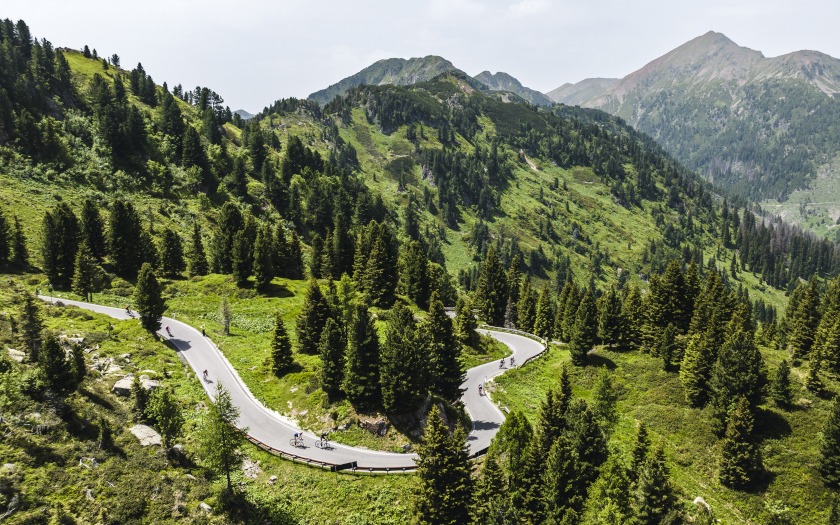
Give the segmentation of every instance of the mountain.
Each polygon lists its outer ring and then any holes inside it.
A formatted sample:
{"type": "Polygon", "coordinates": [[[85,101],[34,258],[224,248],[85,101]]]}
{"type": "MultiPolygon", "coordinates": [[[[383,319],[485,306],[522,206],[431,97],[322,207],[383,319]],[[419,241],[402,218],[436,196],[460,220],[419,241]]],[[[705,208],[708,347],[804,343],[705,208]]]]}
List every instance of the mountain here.
{"type": "Polygon", "coordinates": [[[723,34],[710,32],[686,43],[614,83],[599,83],[593,79],[555,89],[552,97],[559,102],[600,109],[621,117],[638,129],[652,136],[681,161],[710,180],[747,198],[762,201],[767,209],[824,234],[834,230],[840,214],[840,201],[835,194],[840,186],[840,103],[840,60],[816,51],[799,51],[776,57],[765,57],[761,52],[737,45],[723,34]]]}
{"type": "MultiPolygon", "coordinates": [[[[831,401],[801,388],[809,357],[797,346],[791,375],[798,405],[795,411],[764,403],[756,415],[756,439],[767,452],[761,482],[744,493],[709,481],[717,474],[719,442],[709,423],[727,410],[694,408],[685,399],[678,356],[701,354],[717,379],[694,384],[723,384],[724,361],[699,348],[703,333],[722,341],[728,327],[743,340],[760,369],[739,374],[738,384],[755,383],[765,362],[775,367],[821,314],[833,324],[832,289],[820,292],[818,282],[840,273],[840,247],[721,199],[716,189],[622,120],[599,110],[559,105],[540,107],[510,101],[516,94],[476,89],[478,82],[457,70],[409,85],[359,85],[322,106],[311,100],[278,100],[247,122],[235,116],[212,89],[160,85],[139,65],[129,72],[86,51],[59,50],[8,20],[0,24],[0,146],[0,305],[1,513],[16,523],[222,523],[407,522],[417,515],[419,475],[360,477],[336,499],[334,475],[284,460],[243,442],[243,462],[216,462],[206,426],[208,401],[198,377],[184,372],[175,350],[132,319],[116,321],[69,307],[32,308],[28,293],[47,290],[69,300],[93,294],[97,302],[121,307],[158,291],[172,317],[205,330],[259,401],[311,432],[329,430],[337,443],[399,452],[419,445],[404,429],[417,419],[406,409],[434,397],[446,355],[475,364],[498,361],[510,351],[436,321],[430,298],[466,306],[456,323],[460,330],[480,318],[569,342],[513,372],[518,388],[495,388],[502,403],[531,421],[550,421],[537,413],[547,388],[557,388],[558,371],[568,366],[575,395],[596,400],[595,375],[615,382],[617,401],[593,404],[614,413],[609,448],[585,404],[575,400],[568,411],[586,432],[568,434],[569,440],[599,441],[592,458],[632,449],[639,421],[667,448],[666,462],[678,502],[672,516],[679,521],[696,494],[706,497],[723,523],[764,518],[766,500],[792,506],[788,522],[807,525],[825,523],[830,492],[820,481],[814,427],[827,419],[831,401]],[[379,384],[394,369],[407,381],[390,420],[380,388],[365,389],[366,407],[348,389],[379,384]],[[144,410],[142,393],[120,400],[112,390],[113,382],[131,373],[161,382],[144,410]],[[130,428],[139,422],[170,431],[179,449],[141,448],[130,428]],[[351,330],[347,367],[318,349],[345,344],[321,336],[351,330]],[[340,396],[328,396],[325,369],[345,370],[340,396]],[[227,467],[237,485],[233,501],[224,488],[227,467]],[[796,314],[779,324],[775,316],[787,307],[796,314]],[[410,315],[394,316],[396,304],[409,306],[410,315]],[[291,371],[278,366],[292,353],[291,371]],[[70,352],[50,342],[58,335],[70,352]]],[[[818,354],[826,391],[837,391],[838,349],[826,344],[818,354]]],[[[575,505],[586,514],[604,502],[583,498],[575,505]]],[[[532,451],[527,424],[517,446],[532,451]]],[[[519,504],[502,493],[499,509],[519,504]]],[[[553,490],[537,475],[538,491],[553,490]]],[[[457,365],[448,377],[461,384],[457,365]]],[[[501,477],[516,475],[505,462],[501,477]]]]}
{"type": "Polygon", "coordinates": [[[323,105],[339,95],[343,95],[347,90],[360,85],[409,85],[428,80],[450,71],[460,71],[450,62],[442,57],[430,55],[425,57],[408,59],[394,58],[380,60],[353,75],[345,78],[333,85],[309,95],[308,99],[315,101],[323,105]]]}
{"type": "Polygon", "coordinates": [[[492,74],[488,71],[484,71],[473,78],[485,85],[491,90],[511,92],[517,95],[529,103],[536,105],[550,105],[554,103],[549,97],[535,90],[523,86],[520,81],[508,74],[503,72],[492,74]]]}
{"type": "Polygon", "coordinates": [[[618,82],[620,79],[606,78],[589,78],[574,84],[567,83],[547,93],[546,96],[555,102],[570,105],[584,105],[589,100],[601,95],[618,82]]]}
{"type": "Polygon", "coordinates": [[[238,109],[233,112],[233,113],[238,115],[244,120],[248,120],[254,117],[254,114],[251,113],[243,109],[238,109]]]}

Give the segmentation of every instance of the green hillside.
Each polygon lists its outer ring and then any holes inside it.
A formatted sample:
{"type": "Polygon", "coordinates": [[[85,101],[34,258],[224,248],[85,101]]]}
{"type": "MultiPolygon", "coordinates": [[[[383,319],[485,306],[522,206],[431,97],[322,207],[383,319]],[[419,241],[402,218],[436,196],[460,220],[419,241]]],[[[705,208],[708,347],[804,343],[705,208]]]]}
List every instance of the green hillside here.
{"type": "MultiPolygon", "coordinates": [[[[46,333],[35,329],[26,295],[37,291],[118,306],[140,302],[138,275],[156,274],[169,315],[206,330],[259,400],[314,432],[330,430],[335,441],[379,450],[428,450],[421,436],[427,398],[444,407],[453,428],[467,423],[456,391],[463,368],[505,356],[508,349],[471,331],[476,321],[519,328],[569,345],[499,381],[501,400],[535,423],[530,469],[523,474],[509,465],[509,448],[486,461],[501,460],[506,520],[539,522],[546,512],[569,523],[598,522],[583,512],[587,494],[600,472],[607,449],[566,472],[577,493],[569,508],[554,505],[548,480],[531,478],[529,495],[513,490],[521,475],[539,473],[550,450],[591,439],[620,451],[631,449],[636,423],[644,420],[664,450],[677,496],[670,516],[690,515],[699,477],[717,473],[684,449],[700,444],[716,451],[724,440],[701,426],[725,423],[740,392],[706,385],[746,384],[757,429],[749,438],[812,458],[796,466],[766,453],[767,471],[779,480],[735,490],[712,484],[708,497],[719,517],[748,524],[770,500],[794,507],[797,523],[818,523],[807,511],[828,499],[816,469],[816,432],[826,417],[828,403],[810,394],[790,412],[772,409],[760,391],[764,369],[791,353],[797,385],[810,370],[809,389],[832,392],[840,360],[832,320],[838,287],[825,284],[840,271],[840,249],[786,224],[765,221],[730,203],[646,136],[601,111],[565,107],[535,107],[477,89],[474,80],[455,70],[408,86],[355,86],[325,105],[295,99],[279,100],[245,123],[211,88],[158,85],[140,65],[126,71],[119,62],[30,40],[26,24],[3,21],[0,33],[0,269],[12,283],[0,296],[2,348],[22,351],[0,353],[0,417],[13,439],[0,445],[15,467],[0,478],[0,511],[14,507],[10,522],[172,522],[182,519],[205,520],[197,503],[208,500],[219,523],[290,522],[395,523],[429,510],[424,474],[397,478],[341,477],[290,465],[243,444],[244,455],[261,461],[263,473],[251,480],[235,465],[236,492],[227,494],[223,474],[210,466],[202,441],[209,400],[171,352],[135,322],[116,323],[71,309],[41,308],[46,333]],[[108,391],[123,372],[79,372],[104,356],[123,359],[124,372],[149,370],[177,393],[173,410],[183,414],[184,463],[175,462],[162,448],[141,449],[126,431],[132,419],[163,427],[160,416],[132,409],[139,396],[119,400],[108,391]],[[553,412],[541,409],[545,392],[556,387],[556,366],[571,359],[575,395],[589,400],[593,376],[605,367],[621,378],[617,427],[595,420],[583,402],[553,412]],[[92,351],[47,359],[37,353],[53,334],[80,334],[92,351]],[[34,413],[49,414],[51,430],[33,439],[21,427],[34,413]],[[95,457],[118,474],[93,478],[76,456],[95,457]],[[385,437],[377,437],[356,423],[380,418],[390,425],[385,437]],[[152,502],[131,507],[120,500],[118,486],[152,502]],[[101,448],[96,440],[105,419],[117,445],[101,448]],[[786,490],[781,482],[802,474],[810,479],[806,487],[786,490]],[[64,469],[53,494],[43,494],[49,474],[64,469]],[[683,414],[685,423],[658,425],[659,416],[683,414]],[[680,389],[693,385],[708,398],[687,399],[680,389]],[[458,304],[454,326],[444,319],[443,307],[458,304]],[[781,437],[766,427],[767,419],[792,430],[781,437]],[[77,488],[91,483],[95,505],[77,488]],[[155,473],[139,467],[152,454],[155,473]],[[700,368],[694,384],[680,374],[700,368]],[[756,357],[746,365],[736,362],[741,354],[756,357]]],[[[487,481],[486,468],[472,476],[477,488],[487,481]]]]}

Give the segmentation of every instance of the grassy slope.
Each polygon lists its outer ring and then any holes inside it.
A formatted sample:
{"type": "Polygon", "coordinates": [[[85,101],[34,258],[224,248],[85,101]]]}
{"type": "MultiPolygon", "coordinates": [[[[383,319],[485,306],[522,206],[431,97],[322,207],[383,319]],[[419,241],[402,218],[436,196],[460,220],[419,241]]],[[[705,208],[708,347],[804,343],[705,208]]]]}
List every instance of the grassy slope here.
{"type": "MultiPolygon", "coordinates": [[[[761,450],[767,472],[767,485],[751,493],[734,491],[718,484],[719,441],[710,430],[711,414],[708,408],[700,410],[687,406],[678,374],[663,371],[660,359],[636,352],[621,353],[600,349],[591,367],[579,368],[571,366],[567,349],[554,346],[546,357],[537,360],[534,364],[501,376],[496,382],[494,397],[510,409],[523,411],[532,423],[536,423],[540,403],[548,389],[555,387],[560,368],[568,362],[575,395],[590,400],[600,366],[609,366],[619,393],[618,411],[621,417],[612,434],[611,444],[627,456],[632,448],[638,421],[644,421],[654,439],[665,445],[673,482],[681,490],[681,501],[687,505],[697,496],[702,496],[711,506],[716,516],[725,523],[764,523],[764,505],[766,500],[779,500],[791,507],[794,524],[822,524],[826,518],[830,496],[823,486],[815,469],[818,458],[817,432],[827,416],[831,404],[806,392],[802,386],[806,370],[794,369],[797,407],[789,411],[780,410],[771,404],[763,406],[756,422],[762,438],[761,450]]],[[[782,353],[764,348],[763,353],[771,371],[782,358],[782,353]]]]}
{"type": "MultiPolygon", "coordinates": [[[[60,508],[87,523],[100,521],[100,516],[118,522],[130,522],[133,514],[145,506],[147,522],[171,522],[204,523],[208,521],[196,507],[201,500],[216,506],[221,480],[205,479],[201,468],[195,464],[196,432],[207,399],[195,376],[189,373],[171,350],[149,337],[136,321],[116,322],[107,317],[88,313],[74,308],[49,308],[44,318],[48,328],[62,333],[83,335],[100,346],[87,356],[112,357],[126,372],[145,373],[174,388],[186,420],[184,444],[190,460],[179,466],[169,465],[160,447],[141,448],[126,429],[131,425],[130,400],[113,395],[109,389],[119,376],[100,377],[94,372],[83,384],[79,392],[68,397],[66,414],[62,417],[47,403],[28,402],[16,408],[21,415],[31,420],[36,411],[51,428],[40,435],[32,434],[19,427],[0,441],[0,458],[17,466],[16,483],[28,508],[12,516],[10,523],[19,523],[42,513],[40,507],[46,506],[48,514],[60,508]],[[110,451],[101,451],[96,447],[97,422],[100,417],[106,418],[114,430],[115,448],[110,451]],[[93,470],[77,466],[81,457],[96,459],[100,466],[93,470]],[[107,325],[114,324],[114,340],[107,339],[107,325]],[[176,500],[184,503],[184,510],[172,513],[176,500]],[[92,489],[94,501],[87,501],[84,490],[92,489]],[[131,353],[130,364],[118,356],[131,353]]],[[[414,477],[393,477],[337,476],[275,458],[249,445],[244,448],[247,456],[260,463],[263,473],[251,481],[238,472],[233,479],[247,489],[250,499],[264,509],[273,509],[273,517],[288,517],[292,523],[402,523],[409,517],[414,477]],[[271,475],[279,476],[276,486],[267,483],[271,475]],[[322,496],[328,493],[332,496],[326,502],[322,496]]],[[[16,313],[12,289],[5,287],[0,292],[0,314],[16,313]]],[[[214,523],[227,522],[221,516],[214,523]]]]}

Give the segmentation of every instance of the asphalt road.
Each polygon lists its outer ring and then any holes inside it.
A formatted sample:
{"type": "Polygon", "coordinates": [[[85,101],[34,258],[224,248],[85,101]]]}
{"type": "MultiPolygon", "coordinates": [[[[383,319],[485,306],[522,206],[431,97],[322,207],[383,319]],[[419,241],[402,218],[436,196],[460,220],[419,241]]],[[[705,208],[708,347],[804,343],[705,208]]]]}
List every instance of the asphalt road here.
{"type": "MultiPolygon", "coordinates": [[[[211,400],[219,383],[230,392],[233,403],[240,409],[239,427],[246,428],[250,437],[279,451],[311,462],[335,465],[356,462],[359,469],[392,470],[415,469],[415,454],[382,452],[332,443],[330,449],[320,449],[315,447],[318,436],[304,431],[304,447],[294,447],[289,443],[295,432],[302,432],[291,420],[266,407],[254,397],[217,346],[207,337],[203,337],[200,331],[187,324],[164,316],[159,335],[168,341],[195,372],[211,400]],[[203,381],[202,374],[206,369],[208,378],[203,381]],[[171,337],[166,331],[166,326],[171,330],[171,337]]],[[[479,395],[477,385],[509,369],[509,359],[505,359],[505,368],[500,368],[498,360],[467,370],[462,399],[473,422],[473,427],[467,442],[471,454],[480,453],[487,448],[504,420],[504,416],[488,395],[479,395]]],[[[491,330],[480,330],[510,347],[518,365],[542,352],[543,345],[530,338],[515,334],[491,330]]],[[[136,318],[136,311],[129,314],[123,309],[69,300],[39,296],[44,301],[72,305],[123,320],[136,318]]]]}

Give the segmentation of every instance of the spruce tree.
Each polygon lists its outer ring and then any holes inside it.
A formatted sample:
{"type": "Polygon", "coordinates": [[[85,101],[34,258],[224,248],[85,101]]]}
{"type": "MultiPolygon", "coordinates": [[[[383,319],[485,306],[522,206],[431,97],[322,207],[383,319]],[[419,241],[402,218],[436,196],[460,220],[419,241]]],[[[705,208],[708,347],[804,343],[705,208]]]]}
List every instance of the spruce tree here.
{"type": "Polygon", "coordinates": [[[12,252],[10,230],[8,222],[1,209],[0,212],[0,270],[4,270],[7,268],[10,261],[12,252]]]}
{"type": "Polygon", "coordinates": [[[417,332],[412,312],[405,305],[397,304],[391,311],[385,330],[386,340],[381,349],[380,374],[383,408],[388,412],[411,412],[420,406],[428,394],[428,373],[426,369],[428,360],[418,342],[417,332]]]}
{"type": "Polygon", "coordinates": [[[304,269],[302,255],[301,243],[297,233],[293,230],[289,244],[289,249],[287,263],[287,277],[291,279],[304,279],[304,269]]]}
{"type": "Polygon", "coordinates": [[[659,525],[668,517],[677,511],[676,495],[670,482],[668,469],[665,463],[665,456],[662,447],[657,447],[648,457],[642,467],[636,485],[634,497],[634,510],[636,521],[639,525],[659,525]]]}
{"type": "Polygon", "coordinates": [[[713,428],[718,435],[722,435],[727,427],[728,414],[734,401],[742,396],[746,398],[752,410],[756,409],[763,400],[764,389],[766,381],[763,358],[754,343],[752,334],[742,331],[737,331],[729,337],[725,344],[721,348],[710,379],[711,401],[713,409],[713,428]]]}
{"type": "Polygon", "coordinates": [[[416,511],[417,522],[422,525],[460,525],[468,522],[472,488],[471,469],[465,442],[466,437],[460,425],[452,435],[444,423],[437,406],[433,406],[429,414],[423,442],[418,451],[417,467],[420,485],[416,511]]]}
{"type": "Polygon", "coordinates": [[[566,417],[568,428],[567,434],[570,438],[578,456],[579,464],[578,468],[580,483],[585,490],[597,479],[600,467],[606,459],[608,452],[606,440],[594,414],[583,399],[575,399],[570,405],[566,417]]]}
{"type": "Polygon", "coordinates": [[[209,269],[202,238],[200,227],[197,221],[194,221],[191,239],[191,249],[188,255],[188,273],[191,277],[207,275],[209,269]]]}
{"type": "MultiPolygon", "coordinates": [[[[232,271],[232,256],[234,248],[234,237],[244,226],[244,217],[236,204],[232,202],[227,202],[220,208],[218,219],[218,226],[213,235],[211,246],[212,263],[211,270],[215,273],[230,274],[232,271]]],[[[193,128],[188,125],[188,131],[193,128]]]]}
{"type": "Polygon", "coordinates": [[[506,306],[505,319],[505,326],[509,328],[516,328],[519,322],[518,311],[518,306],[520,299],[522,276],[520,268],[522,264],[522,258],[520,254],[516,253],[513,258],[509,267],[506,278],[508,285],[508,298],[506,306]]]}
{"type": "Polygon", "coordinates": [[[166,305],[162,295],[162,289],[156,277],[152,266],[148,263],[143,263],[138,276],[134,297],[137,311],[139,314],[142,326],[146,329],[153,332],[160,329],[162,316],[166,309],[166,305]]]}
{"type": "Polygon", "coordinates": [[[442,304],[435,291],[431,298],[428,315],[422,324],[420,331],[421,337],[426,346],[426,352],[430,360],[430,379],[432,390],[451,403],[458,400],[462,393],[461,386],[465,377],[464,371],[460,361],[461,347],[455,336],[452,321],[446,313],[442,304]]]}
{"type": "Polygon", "coordinates": [[[321,368],[320,377],[322,389],[326,392],[330,400],[334,400],[340,395],[344,372],[345,362],[345,341],[343,332],[337,323],[332,318],[328,318],[323,329],[318,346],[321,359],[321,368]]]}
{"type": "Polygon", "coordinates": [[[476,480],[473,493],[472,504],[470,511],[471,523],[491,525],[502,525],[506,522],[508,493],[503,472],[499,466],[495,453],[491,450],[486,457],[479,478],[476,480]]]}
{"type": "Polygon", "coordinates": [[[528,332],[533,332],[534,323],[536,315],[537,298],[533,291],[530,278],[525,277],[522,284],[519,301],[517,305],[517,321],[516,328],[528,332]]]}
{"type": "Polygon", "coordinates": [[[98,282],[100,278],[100,273],[94,257],[84,241],[79,247],[75,263],[75,271],[72,283],[72,291],[83,297],[85,301],[92,301],[92,294],[98,290],[98,282]]]}
{"type": "Polygon", "coordinates": [[[479,309],[480,315],[487,323],[493,326],[502,326],[504,322],[504,317],[508,294],[508,286],[506,272],[498,256],[495,248],[491,246],[481,267],[477,287],[475,293],[475,305],[479,309]]]}
{"type": "Polygon", "coordinates": [[[820,460],[817,468],[825,485],[830,488],[836,490],[840,489],[840,398],[835,398],[832,404],[830,412],[820,434],[820,460]]]}
{"type": "Polygon", "coordinates": [[[608,429],[618,421],[618,415],[616,406],[617,398],[617,393],[613,384],[610,372],[607,368],[602,368],[599,373],[594,387],[592,411],[605,430],[608,429]]]}
{"type": "Polygon", "coordinates": [[[331,313],[326,300],[316,279],[311,279],[300,315],[298,317],[296,327],[298,353],[313,355],[317,353],[321,334],[331,313]]]}
{"type": "Polygon", "coordinates": [[[381,404],[381,392],[379,378],[380,351],[378,338],[373,319],[370,314],[368,305],[361,300],[354,307],[348,330],[348,340],[343,389],[348,399],[357,410],[366,411],[373,410],[381,404]]]}
{"type": "Polygon", "coordinates": [[[81,212],[80,224],[81,228],[81,240],[87,244],[93,256],[100,261],[106,254],[106,240],[104,232],[104,225],[99,210],[99,206],[90,199],[86,199],[83,204],[81,212]]]}
{"type": "Polygon", "coordinates": [[[271,282],[275,275],[275,271],[272,256],[272,248],[273,244],[271,230],[268,225],[264,225],[258,231],[253,251],[254,258],[253,263],[253,270],[255,278],[255,287],[258,292],[265,293],[270,289],[271,282]]]}
{"type": "Polygon", "coordinates": [[[617,451],[612,451],[603,466],[599,477],[590,488],[585,522],[609,525],[621,525],[631,522],[632,511],[631,504],[631,481],[628,474],[628,470],[617,451]]]}
{"type": "Polygon", "coordinates": [[[679,355],[679,351],[678,344],[676,340],[677,331],[674,324],[670,323],[661,334],[656,344],[656,353],[663,361],[664,370],[671,371],[675,368],[676,363],[680,362],[682,356],[679,355]]]}
{"type": "Polygon", "coordinates": [[[598,309],[599,315],[598,326],[599,324],[599,334],[602,341],[611,347],[616,346],[623,347],[621,339],[625,332],[625,325],[622,313],[622,303],[614,287],[610,287],[607,293],[602,296],[598,309]]]}
{"type": "Polygon", "coordinates": [[[22,297],[22,303],[20,315],[20,338],[29,355],[30,362],[38,362],[39,358],[39,351],[41,347],[41,335],[44,328],[40,308],[35,298],[28,292],[23,292],[22,297]]]}
{"type": "Polygon", "coordinates": [[[741,396],[736,403],[730,415],[725,435],[721,447],[721,461],[719,479],[722,484],[733,489],[742,490],[749,486],[762,469],[759,449],[753,438],[754,417],[749,402],[741,396]]]}
{"type": "Polygon", "coordinates": [[[133,400],[132,411],[133,417],[135,421],[140,422],[145,421],[146,415],[146,409],[148,404],[149,392],[145,389],[143,387],[138,375],[134,375],[131,387],[131,396],[133,400]]]}
{"type": "Polygon", "coordinates": [[[58,289],[68,289],[71,283],[74,270],[75,258],[78,247],[78,220],[66,203],[60,203],[52,211],[48,211],[44,217],[42,231],[42,257],[44,270],[52,285],[58,289]]]}
{"type": "Polygon", "coordinates": [[[794,360],[810,357],[820,320],[820,297],[816,280],[812,278],[806,287],[787,324],[789,328],[788,339],[794,360]]]}
{"type": "Polygon", "coordinates": [[[411,241],[403,246],[403,251],[400,261],[401,272],[400,273],[401,287],[405,295],[416,304],[422,307],[426,305],[429,297],[429,278],[428,261],[423,248],[419,241],[411,241]]]}
{"type": "Polygon", "coordinates": [[[704,406],[708,401],[710,392],[708,383],[713,365],[713,350],[710,346],[710,339],[699,333],[689,336],[680,370],[680,377],[684,390],[687,402],[691,405],[697,407],[704,406]]]}
{"type": "Polygon", "coordinates": [[[790,369],[787,360],[783,360],[776,369],[771,379],[769,391],[771,398],[777,406],[784,408],[790,407],[793,402],[793,392],[790,375],[790,369]]]}
{"type": "Polygon", "coordinates": [[[479,337],[476,331],[478,324],[469,303],[460,297],[456,304],[455,331],[456,337],[463,345],[475,348],[479,337]]]}
{"type": "Polygon", "coordinates": [[[149,397],[145,412],[146,416],[150,420],[161,435],[163,447],[167,449],[171,446],[173,442],[181,433],[182,428],[184,424],[184,419],[174,393],[170,388],[158,388],[153,391],[149,397]]]}
{"type": "Polygon", "coordinates": [[[29,264],[29,254],[27,246],[27,240],[20,222],[16,215],[14,218],[14,227],[11,235],[12,253],[13,251],[11,262],[14,267],[22,270],[28,268],[29,264]]]}
{"type": "Polygon", "coordinates": [[[232,273],[237,286],[244,287],[247,283],[252,271],[252,246],[244,229],[234,234],[233,248],[231,259],[232,273]]]}
{"type": "Polygon", "coordinates": [[[584,295],[575,315],[575,321],[569,341],[569,346],[572,362],[576,365],[581,366],[585,364],[588,352],[592,349],[596,342],[597,330],[597,311],[593,297],[592,291],[587,291],[584,295]]]}
{"type": "Polygon", "coordinates": [[[550,295],[547,287],[544,287],[540,294],[538,299],[533,330],[534,334],[545,339],[550,339],[552,334],[554,321],[554,311],[550,295]]]}
{"type": "Polygon", "coordinates": [[[291,369],[293,365],[293,359],[292,350],[285,324],[279,311],[275,313],[275,323],[271,346],[271,368],[272,372],[275,376],[280,377],[291,369]]]}
{"type": "Polygon", "coordinates": [[[113,202],[109,221],[108,242],[108,249],[116,274],[127,279],[135,279],[142,264],[145,259],[141,240],[144,235],[140,218],[133,205],[129,202],[118,199],[113,202]]]}
{"type": "Polygon", "coordinates": [[[53,334],[48,332],[44,334],[42,346],[39,355],[39,361],[40,367],[49,386],[56,394],[64,395],[74,390],[78,384],[76,378],[72,372],[73,368],[66,358],[66,352],[53,334]]]}
{"type": "Polygon", "coordinates": [[[542,517],[546,523],[560,524],[571,515],[575,517],[583,505],[586,494],[580,479],[581,473],[578,455],[573,443],[565,436],[561,436],[552,443],[547,456],[545,469],[541,480],[543,487],[542,495],[543,499],[542,517]]]}
{"type": "Polygon", "coordinates": [[[631,463],[629,473],[631,480],[635,482],[649,454],[651,445],[646,426],[644,422],[640,422],[638,428],[634,445],[631,455],[631,463]]]}
{"type": "Polygon", "coordinates": [[[641,295],[637,286],[631,285],[626,293],[622,305],[622,313],[621,317],[624,322],[624,331],[622,343],[625,348],[630,349],[636,349],[640,347],[642,343],[643,304],[641,295]]]}
{"type": "Polygon", "coordinates": [[[170,278],[177,278],[186,268],[182,244],[180,236],[168,227],[163,233],[160,251],[160,268],[163,275],[170,278]]]}
{"type": "Polygon", "coordinates": [[[503,422],[490,447],[491,451],[498,460],[507,477],[511,493],[515,493],[521,486],[526,454],[530,443],[533,438],[533,429],[525,416],[521,411],[513,410],[503,422]]]}
{"type": "Polygon", "coordinates": [[[832,497],[832,503],[827,522],[826,521],[827,525],[840,525],[840,499],[836,495],[832,497]]]}

